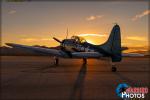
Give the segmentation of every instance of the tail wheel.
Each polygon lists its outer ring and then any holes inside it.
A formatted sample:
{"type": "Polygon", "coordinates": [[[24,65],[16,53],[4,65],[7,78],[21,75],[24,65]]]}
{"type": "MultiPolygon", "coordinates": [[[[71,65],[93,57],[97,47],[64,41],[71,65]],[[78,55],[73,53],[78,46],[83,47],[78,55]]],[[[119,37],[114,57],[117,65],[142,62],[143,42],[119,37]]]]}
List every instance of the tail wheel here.
{"type": "Polygon", "coordinates": [[[59,59],[56,57],[54,57],[54,64],[57,65],[59,64],[59,59]]]}

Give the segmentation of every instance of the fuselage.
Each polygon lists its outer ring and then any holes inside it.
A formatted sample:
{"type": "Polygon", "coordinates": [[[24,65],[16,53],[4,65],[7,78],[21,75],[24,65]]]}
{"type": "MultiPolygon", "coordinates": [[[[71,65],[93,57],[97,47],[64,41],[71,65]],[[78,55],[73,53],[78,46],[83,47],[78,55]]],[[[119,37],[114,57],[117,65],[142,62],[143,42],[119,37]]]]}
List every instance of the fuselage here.
{"type": "Polygon", "coordinates": [[[110,55],[110,54],[101,48],[97,45],[91,44],[86,41],[86,40],[81,37],[75,36],[74,36],[70,39],[65,39],[61,42],[61,46],[60,44],[62,50],[64,51],[69,55],[73,52],[96,52],[105,57],[110,55]]]}

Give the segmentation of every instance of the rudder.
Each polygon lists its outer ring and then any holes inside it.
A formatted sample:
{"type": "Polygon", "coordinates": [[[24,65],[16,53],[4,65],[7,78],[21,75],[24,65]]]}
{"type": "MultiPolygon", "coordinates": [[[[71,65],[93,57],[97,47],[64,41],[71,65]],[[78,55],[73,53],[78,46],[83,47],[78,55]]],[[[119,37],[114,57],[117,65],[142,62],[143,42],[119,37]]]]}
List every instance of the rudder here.
{"type": "Polygon", "coordinates": [[[101,48],[109,54],[111,55],[112,61],[113,62],[120,62],[122,58],[121,51],[122,51],[121,48],[121,36],[120,29],[119,25],[115,25],[112,30],[110,35],[107,41],[102,45],[100,45],[101,48]]]}

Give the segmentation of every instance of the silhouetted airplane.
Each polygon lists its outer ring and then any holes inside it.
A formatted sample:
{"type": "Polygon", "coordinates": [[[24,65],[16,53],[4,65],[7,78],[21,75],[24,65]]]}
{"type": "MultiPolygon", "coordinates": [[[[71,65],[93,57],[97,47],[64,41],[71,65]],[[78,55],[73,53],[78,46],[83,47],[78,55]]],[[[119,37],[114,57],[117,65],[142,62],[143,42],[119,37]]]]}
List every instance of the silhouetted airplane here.
{"type": "MultiPolygon", "coordinates": [[[[119,25],[116,24],[113,28],[108,39],[104,44],[98,45],[91,44],[87,42],[86,41],[83,37],[76,36],[72,36],[71,39],[67,39],[67,38],[63,40],[62,41],[54,37],[53,39],[60,43],[61,50],[44,48],[39,47],[27,46],[18,44],[10,43],[5,43],[9,46],[13,46],[11,47],[26,49],[31,50],[35,52],[38,52],[43,53],[49,55],[53,55],[55,59],[55,63],[57,66],[59,61],[58,57],[69,58],[81,58],[83,59],[83,63],[86,64],[87,62],[87,58],[100,58],[107,57],[111,58],[112,64],[112,71],[116,71],[117,70],[115,66],[116,65],[112,63],[115,62],[120,62],[122,60],[122,56],[141,56],[137,54],[122,54],[122,50],[126,50],[128,48],[121,47],[121,38],[120,29],[119,25]]],[[[67,34],[68,36],[68,33],[67,34]]]]}

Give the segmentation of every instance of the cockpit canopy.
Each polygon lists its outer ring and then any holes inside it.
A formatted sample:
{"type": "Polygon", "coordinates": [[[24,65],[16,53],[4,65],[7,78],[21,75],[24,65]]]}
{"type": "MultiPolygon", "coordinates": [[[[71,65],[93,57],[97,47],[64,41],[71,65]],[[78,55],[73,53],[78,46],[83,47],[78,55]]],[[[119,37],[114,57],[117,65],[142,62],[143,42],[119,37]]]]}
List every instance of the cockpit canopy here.
{"type": "Polygon", "coordinates": [[[72,39],[79,43],[83,43],[87,41],[82,37],[76,36],[72,36],[71,39],[72,39]]]}

